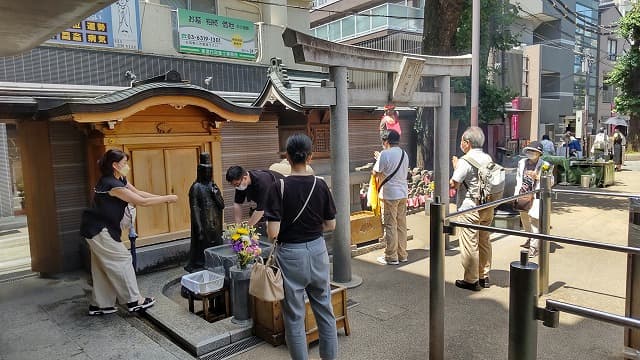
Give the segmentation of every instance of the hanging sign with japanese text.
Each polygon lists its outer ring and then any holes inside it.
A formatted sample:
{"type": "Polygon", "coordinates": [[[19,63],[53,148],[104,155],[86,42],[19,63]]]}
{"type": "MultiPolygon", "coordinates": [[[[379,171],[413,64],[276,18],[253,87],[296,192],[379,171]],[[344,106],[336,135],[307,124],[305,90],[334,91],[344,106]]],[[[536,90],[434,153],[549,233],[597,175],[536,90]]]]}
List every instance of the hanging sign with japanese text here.
{"type": "Polygon", "coordinates": [[[256,56],[256,36],[255,25],[250,21],[219,16],[207,13],[182,9],[178,9],[179,52],[202,55],[225,57],[249,60],[254,60],[256,56]]]}
{"type": "Polygon", "coordinates": [[[136,0],[118,0],[117,2],[99,11],[86,19],[55,35],[48,43],[93,46],[136,50],[141,48],[140,41],[140,29],[138,19],[139,2],[136,0]]]}
{"type": "Polygon", "coordinates": [[[519,114],[512,114],[511,117],[511,139],[516,141],[519,137],[519,114]]]}

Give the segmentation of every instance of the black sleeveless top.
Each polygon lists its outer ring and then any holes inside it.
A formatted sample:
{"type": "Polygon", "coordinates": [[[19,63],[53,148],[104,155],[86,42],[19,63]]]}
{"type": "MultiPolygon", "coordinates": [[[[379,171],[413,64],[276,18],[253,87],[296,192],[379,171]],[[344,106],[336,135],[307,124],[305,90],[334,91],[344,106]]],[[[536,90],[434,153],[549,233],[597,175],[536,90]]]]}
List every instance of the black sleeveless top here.
{"type": "Polygon", "coordinates": [[[100,233],[105,227],[113,239],[119,243],[121,240],[121,229],[120,224],[124,214],[127,202],[113,196],[109,195],[109,191],[113,189],[126,187],[127,183],[126,178],[117,179],[113,176],[103,176],[98,182],[94,189],[95,194],[92,208],[85,210],[82,216],[81,229],[81,235],[86,238],[91,238],[100,233]]]}

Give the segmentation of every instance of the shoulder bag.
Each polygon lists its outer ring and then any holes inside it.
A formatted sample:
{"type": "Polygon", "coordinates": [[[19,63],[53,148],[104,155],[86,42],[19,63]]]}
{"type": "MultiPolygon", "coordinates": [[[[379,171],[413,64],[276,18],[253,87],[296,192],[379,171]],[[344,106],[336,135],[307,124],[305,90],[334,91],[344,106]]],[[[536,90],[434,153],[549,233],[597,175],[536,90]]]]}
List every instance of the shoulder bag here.
{"type": "Polygon", "coordinates": [[[398,171],[402,164],[404,159],[405,153],[405,152],[403,149],[402,152],[401,158],[397,166],[393,172],[381,182],[378,186],[378,194],[384,185],[392,178],[393,178],[398,171]]]}
{"type": "MultiPolygon", "coordinates": [[[[514,202],[514,206],[515,210],[520,211],[527,212],[533,207],[533,203],[535,199],[533,194],[529,194],[524,196],[518,197],[514,202]]],[[[520,193],[531,191],[535,189],[537,181],[534,180],[527,189],[521,186],[520,193]]],[[[541,158],[536,166],[535,170],[537,173],[543,161],[541,160],[541,158]]],[[[525,177],[524,175],[526,171],[526,163],[523,167],[523,183],[525,177]]]]}
{"type": "MultiPolygon", "coordinates": [[[[263,261],[262,257],[258,257],[252,268],[250,279],[249,294],[263,301],[270,302],[279,301],[284,299],[284,295],[283,278],[274,253],[278,243],[276,238],[266,262],[263,261]]],[[[305,209],[316,186],[317,179],[314,175],[314,180],[312,188],[303,206],[293,221],[292,224],[299,218],[305,209]]],[[[284,180],[280,178],[281,188],[281,199],[283,199],[284,191],[284,180]]]]}

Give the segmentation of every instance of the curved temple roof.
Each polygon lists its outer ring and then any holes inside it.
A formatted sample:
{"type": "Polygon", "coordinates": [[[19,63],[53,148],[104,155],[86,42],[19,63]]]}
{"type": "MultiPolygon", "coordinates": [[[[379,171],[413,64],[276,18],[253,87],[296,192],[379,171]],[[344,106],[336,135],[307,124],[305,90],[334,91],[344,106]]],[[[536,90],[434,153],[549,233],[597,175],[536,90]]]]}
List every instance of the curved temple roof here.
{"type": "Polygon", "coordinates": [[[250,122],[257,121],[262,110],[261,107],[237,105],[206,89],[186,83],[178,82],[149,82],[87,100],[72,101],[50,109],[41,111],[40,115],[55,120],[73,120],[79,122],[95,122],[104,121],[104,117],[99,115],[119,115],[115,117],[123,118],[143,109],[152,106],[166,104],[177,106],[183,106],[192,105],[202,107],[218,115],[227,120],[250,122]],[[135,111],[126,111],[135,106],[135,111]]]}

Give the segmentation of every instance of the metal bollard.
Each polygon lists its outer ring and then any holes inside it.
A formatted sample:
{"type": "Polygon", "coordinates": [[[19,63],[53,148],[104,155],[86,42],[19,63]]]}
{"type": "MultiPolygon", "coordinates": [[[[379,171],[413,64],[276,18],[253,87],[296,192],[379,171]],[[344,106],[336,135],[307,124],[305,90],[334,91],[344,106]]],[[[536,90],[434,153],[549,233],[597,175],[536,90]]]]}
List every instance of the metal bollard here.
{"type": "Polygon", "coordinates": [[[537,322],[536,317],[538,298],[538,264],[528,262],[528,251],[522,250],[520,254],[520,261],[515,261],[510,264],[510,285],[509,308],[509,335],[508,360],[535,360],[537,356],[537,322]]]}
{"type": "MultiPolygon", "coordinates": [[[[640,317],[640,255],[635,255],[629,254],[627,257],[627,278],[625,316],[636,318],[640,317]]],[[[629,217],[628,240],[628,245],[634,247],[640,247],[640,197],[634,197],[629,199],[629,217]]],[[[624,343],[626,348],[634,349],[637,353],[640,349],[640,331],[627,328],[625,331],[625,338],[624,343]]]]}
{"type": "MultiPolygon", "coordinates": [[[[547,175],[542,177],[540,185],[541,185],[539,215],[539,232],[542,234],[550,234],[550,221],[552,208],[551,193],[551,189],[552,185],[551,181],[552,177],[547,175]]],[[[549,285],[549,253],[550,245],[548,241],[544,240],[539,240],[539,259],[538,259],[540,267],[539,276],[539,284],[538,295],[542,295],[548,293],[549,285]]]]}
{"type": "Polygon", "coordinates": [[[430,291],[429,312],[429,360],[444,360],[444,318],[445,296],[444,262],[445,256],[445,247],[444,226],[443,221],[445,214],[445,205],[440,203],[440,197],[436,197],[434,202],[430,203],[430,272],[429,287],[430,291]]]}

